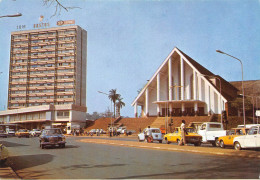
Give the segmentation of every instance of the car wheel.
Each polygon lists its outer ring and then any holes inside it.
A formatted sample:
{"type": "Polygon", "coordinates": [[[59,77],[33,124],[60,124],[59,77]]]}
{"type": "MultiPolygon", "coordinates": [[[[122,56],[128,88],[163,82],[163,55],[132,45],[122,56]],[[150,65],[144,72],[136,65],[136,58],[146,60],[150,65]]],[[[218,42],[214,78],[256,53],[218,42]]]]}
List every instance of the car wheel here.
{"type": "Polygon", "coordinates": [[[201,146],[201,142],[196,142],[198,143],[194,143],[194,146],[201,146]]]}
{"type": "Polygon", "coordinates": [[[65,144],[63,144],[62,148],[65,148],[65,144]]]}
{"type": "Polygon", "coordinates": [[[216,143],[214,142],[211,143],[213,147],[216,147],[216,143]]]}
{"type": "Polygon", "coordinates": [[[159,140],[159,143],[162,143],[162,140],[159,140]]]}
{"type": "Polygon", "coordinates": [[[235,150],[241,150],[242,149],[240,143],[239,142],[235,142],[234,146],[235,150]]]}
{"type": "Polygon", "coordinates": [[[225,145],[223,140],[220,141],[220,146],[221,148],[225,148],[225,145]]]}
{"type": "Polygon", "coordinates": [[[41,147],[43,150],[45,146],[42,144],[41,147]]]}
{"type": "Polygon", "coordinates": [[[215,140],[215,144],[218,148],[220,146],[218,138],[216,139],[215,140]]]}
{"type": "Polygon", "coordinates": [[[177,144],[179,145],[180,144],[180,140],[178,138],[177,140],[177,144]]]}
{"type": "Polygon", "coordinates": [[[169,142],[167,138],[166,140],[166,144],[170,144],[170,140],[169,142]]]}

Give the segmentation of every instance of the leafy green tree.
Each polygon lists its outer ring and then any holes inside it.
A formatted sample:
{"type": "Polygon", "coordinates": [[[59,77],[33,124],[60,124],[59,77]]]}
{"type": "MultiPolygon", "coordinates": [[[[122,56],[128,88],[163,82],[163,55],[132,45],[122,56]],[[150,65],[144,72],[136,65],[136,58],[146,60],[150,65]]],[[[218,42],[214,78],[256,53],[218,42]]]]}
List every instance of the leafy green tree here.
{"type": "MultiPolygon", "coordinates": [[[[243,112],[243,99],[242,97],[238,97],[233,101],[231,101],[231,107],[235,108],[238,112],[238,115],[243,112]]],[[[252,104],[249,98],[245,97],[245,111],[251,110],[252,108],[252,104]]]]}

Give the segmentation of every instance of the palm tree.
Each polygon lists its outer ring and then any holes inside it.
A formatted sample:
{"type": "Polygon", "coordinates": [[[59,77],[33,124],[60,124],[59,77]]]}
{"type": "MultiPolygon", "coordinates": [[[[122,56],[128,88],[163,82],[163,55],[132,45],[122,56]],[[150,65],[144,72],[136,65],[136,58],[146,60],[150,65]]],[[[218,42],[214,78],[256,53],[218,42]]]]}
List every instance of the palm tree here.
{"type": "Polygon", "coordinates": [[[116,102],[118,99],[120,95],[116,93],[116,89],[111,89],[109,92],[109,96],[108,96],[111,101],[113,101],[114,105],[114,119],[115,117],[115,112],[116,102]]]}
{"type": "Polygon", "coordinates": [[[118,110],[118,114],[120,117],[120,110],[124,105],[125,107],[125,103],[121,100],[123,100],[123,98],[121,98],[120,94],[116,103],[116,106],[118,110]]]}

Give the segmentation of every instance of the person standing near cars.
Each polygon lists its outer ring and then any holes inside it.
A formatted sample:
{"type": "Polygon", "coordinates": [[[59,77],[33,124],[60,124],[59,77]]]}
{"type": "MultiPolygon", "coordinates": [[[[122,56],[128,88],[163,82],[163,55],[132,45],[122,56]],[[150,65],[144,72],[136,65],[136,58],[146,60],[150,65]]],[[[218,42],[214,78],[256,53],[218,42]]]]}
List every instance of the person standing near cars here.
{"type": "Polygon", "coordinates": [[[150,138],[152,138],[151,134],[152,136],[150,126],[148,126],[146,133],[146,137],[144,137],[148,140],[146,141],[149,142],[153,139],[150,138]]]}
{"type": "Polygon", "coordinates": [[[180,127],[181,131],[181,139],[179,145],[181,146],[186,144],[185,133],[186,135],[185,129],[186,131],[185,127],[186,128],[185,124],[185,120],[182,120],[182,123],[180,127]]]}

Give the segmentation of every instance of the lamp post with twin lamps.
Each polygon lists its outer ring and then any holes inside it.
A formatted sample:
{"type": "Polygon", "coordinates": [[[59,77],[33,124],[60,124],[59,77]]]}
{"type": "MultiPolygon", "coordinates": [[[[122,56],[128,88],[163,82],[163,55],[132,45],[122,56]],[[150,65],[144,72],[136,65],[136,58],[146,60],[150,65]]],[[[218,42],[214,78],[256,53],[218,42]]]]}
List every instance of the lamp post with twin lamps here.
{"type": "Polygon", "coordinates": [[[224,54],[233,58],[237,60],[241,63],[242,78],[242,87],[243,101],[243,114],[244,126],[244,128],[246,123],[245,122],[245,101],[244,97],[245,97],[244,91],[243,78],[243,65],[241,60],[237,58],[222,51],[218,50],[215,51],[222,54],[224,54]]]}

